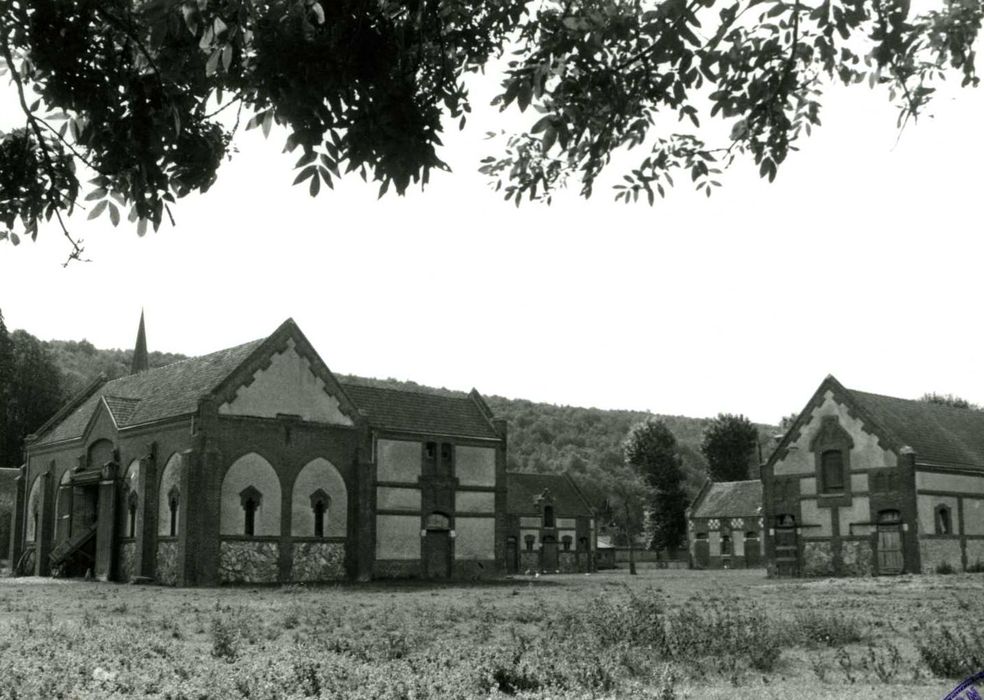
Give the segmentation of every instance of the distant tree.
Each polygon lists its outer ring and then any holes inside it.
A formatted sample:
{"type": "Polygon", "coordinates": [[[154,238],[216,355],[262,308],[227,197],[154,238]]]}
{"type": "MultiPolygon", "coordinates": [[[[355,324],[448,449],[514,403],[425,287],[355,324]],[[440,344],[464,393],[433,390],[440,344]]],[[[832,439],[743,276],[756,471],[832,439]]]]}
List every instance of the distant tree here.
{"type": "Polygon", "coordinates": [[[645,516],[645,510],[651,495],[651,490],[646,481],[634,468],[627,464],[623,465],[607,474],[606,488],[612,521],[612,525],[622,540],[626,542],[629,548],[629,567],[631,576],[636,574],[635,545],[638,535],[642,532],[645,516]]]}
{"type": "Polygon", "coordinates": [[[0,310],[0,468],[19,465],[19,461],[10,453],[8,448],[7,411],[13,379],[13,349],[11,340],[3,318],[2,310],[0,310]]]}
{"type": "Polygon", "coordinates": [[[61,374],[43,342],[22,330],[16,330],[10,335],[12,348],[12,371],[4,407],[6,425],[3,437],[5,458],[14,466],[20,465],[23,459],[23,442],[27,435],[35,431],[58,410],[63,401],[61,374]]]}
{"type": "Polygon", "coordinates": [[[781,418],[778,424],[778,433],[784,435],[792,426],[795,422],[799,414],[797,413],[791,413],[781,418]]]}
{"type": "Polygon", "coordinates": [[[684,476],[681,467],[682,463],[676,439],[663,420],[652,417],[634,426],[630,431],[624,443],[624,461],[644,479],[648,488],[648,498],[647,507],[652,536],[648,547],[655,550],[677,548],[683,540],[686,532],[685,513],[688,500],[683,488],[684,476]]]}
{"type": "Polygon", "coordinates": [[[754,425],[743,415],[719,414],[716,418],[712,419],[705,430],[701,450],[708,463],[709,476],[714,481],[731,481],[749,479],[749,466],[756,459],[758,444],[758,432],[754,425]]]}
{"type": "Polygon", "coordinates": [[[960,397],[950,394],[941,394],[934,392],[929,392],[922,395],[919,400],[924,402],[958,408],[973,410],[981,410],[980,406],[960,397]]]}

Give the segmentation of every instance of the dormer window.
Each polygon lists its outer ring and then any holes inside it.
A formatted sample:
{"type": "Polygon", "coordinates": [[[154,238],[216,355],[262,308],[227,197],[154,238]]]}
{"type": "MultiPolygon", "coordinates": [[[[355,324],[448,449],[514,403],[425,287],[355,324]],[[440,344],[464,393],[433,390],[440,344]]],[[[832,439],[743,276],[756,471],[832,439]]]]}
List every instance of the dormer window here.
{"type": "Polygon", "coordinates": [[[845,487],[845,479],[843,454],[841,450],[827,450],[821,453],[821,473],[823,493],[840,493],[844,491],[845,487]]]}

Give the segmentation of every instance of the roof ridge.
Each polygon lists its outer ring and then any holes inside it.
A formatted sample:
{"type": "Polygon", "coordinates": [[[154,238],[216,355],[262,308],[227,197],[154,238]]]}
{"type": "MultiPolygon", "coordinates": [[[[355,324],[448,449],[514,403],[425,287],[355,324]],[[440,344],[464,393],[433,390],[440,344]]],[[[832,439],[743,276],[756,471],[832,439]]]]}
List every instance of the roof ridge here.
{"type": "MultiPolygon", "coordinates": [[[[437,398],[463,400],[472,401],[467,394],[462,396],[451,396],[430,392],[388,387],[380,387],[362,384],[354,383],[347,381],[338,382],[345,387],[353,387],[359,389],[365,389],[423,396],[437,398]]],[[[456,391],[458,390],[442,389],[444,391],[456,391]]]]}
{"type": "Polygon", "coordinates": [[[901,401],[931,408],[933,410],[955,411],[965,413],[975,414],[984,417],[984,410],[976,409],[968,407],[967,408],[948,405],[920,399],[914,399],[894,396],[861,390],[847,388],[847,391],[853,394],[861,394],[867,396],[897,401],[901,401]]]}
{"type": "Polygon", "coordinates": [[[106,382],[106,388],[117,382],[135,377],[145,376],[150,373],[154,373],[175,367],[179,365],[196,361],[201,361],[219,354],[243,348],[243,347],[263,341],[266,338],[257,338],[252,340],[210,352],[203,355],[192,356],[157,367],[153,367],[138,374],[128,374],[117,377],[106,382]]]}

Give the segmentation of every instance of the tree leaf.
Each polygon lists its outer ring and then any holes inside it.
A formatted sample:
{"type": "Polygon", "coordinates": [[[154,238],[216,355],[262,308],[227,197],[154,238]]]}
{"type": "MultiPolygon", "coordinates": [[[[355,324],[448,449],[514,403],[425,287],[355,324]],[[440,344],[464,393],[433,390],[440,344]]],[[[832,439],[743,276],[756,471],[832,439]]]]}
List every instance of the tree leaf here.
{"type": "Polygon", "coordinates": [[[90,213],[87,219],[90,220],[94,219],[101,215],[106,208],[107,208],[108,200],[103,200],[98,203],[90,213]]]}

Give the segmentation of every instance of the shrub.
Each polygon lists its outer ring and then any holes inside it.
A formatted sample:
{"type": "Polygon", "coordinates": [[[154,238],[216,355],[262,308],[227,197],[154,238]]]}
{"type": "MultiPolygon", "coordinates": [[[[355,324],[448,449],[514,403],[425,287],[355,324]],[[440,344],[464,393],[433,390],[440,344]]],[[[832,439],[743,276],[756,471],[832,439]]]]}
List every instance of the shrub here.
{"type": "Polygon", "coordinates": [[[235,626],[229,619],[216,615],[211,619],[210,634],[212,646],[211,654],[214,657],[231,661],[235,659],[238,653],[238,634],[235,626]]]}
{"type": "Polygon", "coordinates": [[[899,677],[903,659],[898,649],[891,641],[884,641],[877,645],[869,643],[866,655],[863,660],[863,666],[875,675],[881,683],[886,684],[899,677]]]}
{"type": "Polygon", "coordinates": [[[822,645],[832,647],[839,647],[846,644],[860,642],[863,637],[861,627],[856,618],[843,615],[835,612],[811,608],[807,610],[797,612],[793,618],[793,625],[790,631],[791,641],[809,646],[822,645]]]}
{"type": "Polygon", "coordinates": [[[950,575],[955,573],[955,570],[949,562],[945,561],[938,564],[935,569],[936,574],[945,575],[950,575]]]}
{"type": "Polygon", "coordinates": [[[967,567],[966,571],[972,573],[979,573],[984,572],[984,562],[979,559],[972,564],[967,567]]]}
{"type": "MultiPolygon", "coordinates": [[[[962,630],[954,631],[941,625],[923,628],[918,636],[917,647],[923,660],[934,675],[943,678],[964,678],[980,671],[984,666],[984,641],[962,630]]],[[[975,631],[979,626],[970,624],[968,628],[975,631]]]]}

